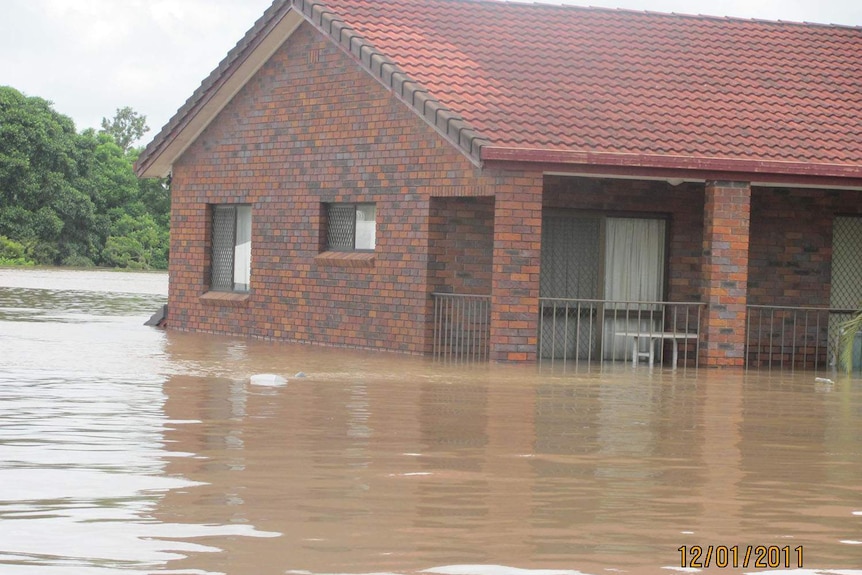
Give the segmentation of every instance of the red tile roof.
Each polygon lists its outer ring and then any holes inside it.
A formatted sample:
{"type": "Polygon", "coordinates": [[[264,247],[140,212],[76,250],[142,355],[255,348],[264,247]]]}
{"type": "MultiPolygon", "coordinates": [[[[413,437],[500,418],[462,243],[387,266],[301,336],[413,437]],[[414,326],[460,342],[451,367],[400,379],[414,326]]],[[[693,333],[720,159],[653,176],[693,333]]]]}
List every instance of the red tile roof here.
{"type": "Polygon", "coordinates": [[[144,162],[182,128],[183,121],[207,95],[254,44],[255,37],[290,10],[297,10],[357,58],[375,75],[477,161],[510,160],[777,174],[862,179],[862,28],[684,15],[483,0],[278,0],[141,155],[144,162]]]}
{"type": "Polygon", "coordinates": [[[494,147],[784,162],[862,165],[862,28],[763,21],[482,0],[324,0],[327,7],[377,49],[427,89],[439,102],[460,115],[494,147]]]}

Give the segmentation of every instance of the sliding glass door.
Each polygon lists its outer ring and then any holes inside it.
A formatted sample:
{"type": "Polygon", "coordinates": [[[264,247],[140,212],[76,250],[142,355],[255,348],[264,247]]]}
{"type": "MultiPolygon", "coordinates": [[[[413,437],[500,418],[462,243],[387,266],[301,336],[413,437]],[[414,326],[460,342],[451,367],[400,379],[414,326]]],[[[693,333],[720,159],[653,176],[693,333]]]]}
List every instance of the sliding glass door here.
{"type": "Polygon", "coordinates": [[[657,302],[663,299],[665,284],[665,250],[666,220],[657,218],[624,217],[568,212],[548,212],[543,219],[540,283],[540,297],[558,299],[562,301],[546,301],[542,311],[540,338],[545,340],[541,346],[543,357],[599,358],[599,341],[603,359],[623,359],[631,350],[626,348],[627,338],[616,333],[639,331],[658,331],[661,327],[660,311],[656,305],[625,303],[630,302],[657,302]],[[608,300],[605,304],[573,304],[561,300],[608,300]],[[553,338],[553,345],[546,345],[549,338],[553,338]]]}

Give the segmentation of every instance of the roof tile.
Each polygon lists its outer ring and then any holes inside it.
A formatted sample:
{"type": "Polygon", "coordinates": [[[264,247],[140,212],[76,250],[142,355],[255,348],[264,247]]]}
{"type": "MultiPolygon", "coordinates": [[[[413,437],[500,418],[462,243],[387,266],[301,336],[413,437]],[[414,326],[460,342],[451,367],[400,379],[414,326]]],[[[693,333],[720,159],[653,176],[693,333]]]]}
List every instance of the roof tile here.
{"type": "Polygon", "coordinates": [[[427,90],[437,102],[457,113],[492,145],[517,148],[861,165],[862,154],[862,28],[832,26],[481,0],[325,0],[325,6],[427,90]]]}

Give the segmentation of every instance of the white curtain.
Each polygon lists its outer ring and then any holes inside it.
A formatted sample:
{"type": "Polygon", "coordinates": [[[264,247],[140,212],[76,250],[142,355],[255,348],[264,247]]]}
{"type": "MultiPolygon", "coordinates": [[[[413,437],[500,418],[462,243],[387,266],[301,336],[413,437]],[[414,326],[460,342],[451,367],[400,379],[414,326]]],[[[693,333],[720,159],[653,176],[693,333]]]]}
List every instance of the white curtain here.
{"type": "Polygon", "coordinates": [[[657,219],[617,218],[608,218],[606,222],[605,283],[605,299],[617,301],[661,301],[663,293],[665,246],[665,221],[657,219]]]}
{"type": "Polygon", "coordinates": [[[238,291],[248,291],[250,283],[251,245],[251,206],[237,206],[236,233],[236,238],[234,256],[234,289],[238,291]]]}
{"type": "MultiPolygon", "coordinates": [[[[605,268],[605,300],[624,302],[657,302],[663,300],[665,249],[665,221],[658,219],[628,218],[606,218],[605,268]]],[[[608,304],[606,311],[604,330],[604,354],[606,359],[623,359],[626,354],[631,354],[630,339],[614,335],[618,332],[650,332],[661,331],[660,316],[651,314],[660,307],[656,305],[608,304]]],[[[648,344],[644,343],[641,351],[645,351],[648,344]]]]}
{"type": "Polygon", "coordinates": [[[360,204],[356,206],[355,249],[373,250],[376,246],[376,205],[372,204],[360,204]]]}

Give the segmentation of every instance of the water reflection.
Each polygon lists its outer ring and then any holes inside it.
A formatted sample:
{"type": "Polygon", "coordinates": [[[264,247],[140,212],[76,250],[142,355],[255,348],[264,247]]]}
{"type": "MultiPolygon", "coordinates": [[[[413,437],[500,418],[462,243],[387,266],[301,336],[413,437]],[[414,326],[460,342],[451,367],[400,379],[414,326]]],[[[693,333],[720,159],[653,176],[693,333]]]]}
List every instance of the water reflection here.
{"type": "Polygon", "coordinates": [[[168,334],[172,362],[200,366],[193,357],[233,357],[216,370],[223,375],[233,370],[237,379],[173,377],[166,384],[169,417],[200,421],[199,428],[170,434],[174,445],[206,456],[201,460],[175,460],[169,465],[189,478],[207,477],[206,495],[169,494],[164,500],[167,508],[194,509],[219,523],[244,522],[285,535],[277,540],[255,542],[252,556],[247,541],[218,543],[229,553],[177,562],[179,566],[238,572],[251,562],[264,571],[325,573],[420,572],[435,566],[472,565],[482,573],[495,573],[493,565],[601,572],[651,573],[679,567],[680,545],[804,545],[807,565],[848,569],[859,565],[859,548],[853,545],[862,524],[855,513],[862,505],[857,479],[862,471],[859,380],[841,379],[830,390],[815,387],[812,375],[766,375],[703,371],[697,374],[616,366],[566,375],[538,374],[535,369],[507,366],[455,369],[412,358],[245,342],[243,356],[230,339],[214,338],[185,347],[186,335],[168,334]],[[290,374],[302,369],[308,376],[277,389],[255,388],[242,380],[256,365],[263,371],[290,374]]]}
{"type": "MultiPolygon", "coordinates": [[[[418,358],[152,330],[140,324],[163,299],[162,293],[110,296],[79,289],[53,292],[20,286],[0,289],[0,366],[0,571],[14,573],[162,572],[175,573],[432,573],[466,575],[639,574],[681,571],[679,546],[738,545],[804,546],[805,565],[780,572],[862,575],[862,380],[836,376],[834,385],[817,384],[811,374],[670,371],[618,365],[564,373],[513,366],[448,367],[418,358]],[[252,386],[249,375],[267,372],[289,377],[285,387],[252,386]]],[[[750,566],[721,572],[764,571],[750,566]]]]}

